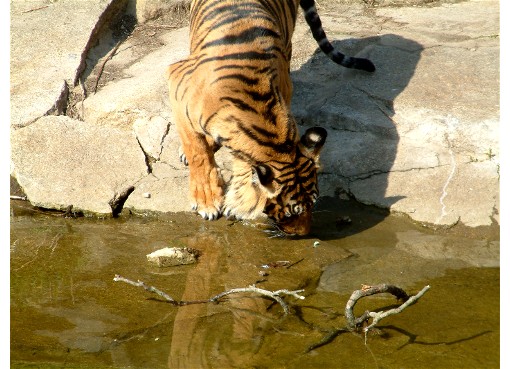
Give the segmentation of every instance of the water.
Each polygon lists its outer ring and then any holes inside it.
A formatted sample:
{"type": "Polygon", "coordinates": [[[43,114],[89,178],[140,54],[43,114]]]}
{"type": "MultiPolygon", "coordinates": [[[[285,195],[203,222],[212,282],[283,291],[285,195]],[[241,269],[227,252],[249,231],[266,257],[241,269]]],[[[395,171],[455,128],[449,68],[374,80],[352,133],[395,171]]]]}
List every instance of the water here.
{"type": "MultiPolygon", "coordinates": [[[[449,230],[431,230],[380,210],[345,201],[324,201],[314,216],[315,223],[310,237],[299,239],[270,238],[261,224],[231,222],[224,219],[209,223],[192,214],[141,217],[124,213],[117,219],[64,218],[57,214],[34,210],[19,202],[11,202],[11,368],[414,368],[499,368],[500,339],[499,316],[499,228],[494,226],[476,230],[459,227],[449,230]],[[351,293],[362,284],[394,283],[413,295],[427,285],[432,287],[419,301],[399,314],[386,318],[368,336],[338,331],[345,326],[344,309],[351,293]],[[155,294],[113,279],[116,274],[154,286],[178,300],[198,300],[208,298],[228,289],[252,285],[269,290],[304,289],[305,300],[285,297],[292,312],[285,317],[282,307],[270,299],[251,294],[235,294],[219,302],[178,307],[171,305],[155,294]],[[198,264],[161,269],[147,263],[146,254],[166,246],[188,246],[201,251],[198,264]],[[262,268],[277,261],[287,261],[286,266],[262,268]],[[330,342],[311,350],[330,335],[330,342]],[[353,223],[341,220],[348,215],[353,223]]],[[[378,295],[360,300],[354,313],[398,306],[397,301],[389,295],[378,295]]]]}

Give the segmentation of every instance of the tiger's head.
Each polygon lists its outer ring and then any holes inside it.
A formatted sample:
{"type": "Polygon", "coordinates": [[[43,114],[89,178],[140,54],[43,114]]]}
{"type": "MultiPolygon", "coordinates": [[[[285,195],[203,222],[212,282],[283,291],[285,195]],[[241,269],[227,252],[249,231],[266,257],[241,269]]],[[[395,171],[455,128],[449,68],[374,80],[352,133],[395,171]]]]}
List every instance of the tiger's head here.
{"type": "MultiPolygon", "coordinates": [[[[298,143],[294,163],[284,165],[276,170],[275,176],[271,180],[280,188],[275,197],[267,197],[264,212],[276,225],[283,232],[290,235],[305,235],[309,233],[311,228],[313,207],[319,196],[317,173],[319,166],[319,155],[327,136],[326,130],[320,127],[315,127],[307,130],[298,143]]],[[[267,177],[260,183],[268,186],[267,177]]]]}
{"type": "Polygon", "coordinates": [[[305,235],[310,232],[312,220],[312,209],[319,196],[317,174],[319,167],[319,155],[327,136],[326,130],[320,127],[315,127],[307,130],[302,136],[295,149],[296,151],[293,162],[283,162],[273,161],[252,166],[234,174],[232,183],[226,197],[227,210],[226,215],[232,214],[242,218],[251,218],[259,212],[265,213],[274,223],[279,230],[289,235],[305,235]]]}

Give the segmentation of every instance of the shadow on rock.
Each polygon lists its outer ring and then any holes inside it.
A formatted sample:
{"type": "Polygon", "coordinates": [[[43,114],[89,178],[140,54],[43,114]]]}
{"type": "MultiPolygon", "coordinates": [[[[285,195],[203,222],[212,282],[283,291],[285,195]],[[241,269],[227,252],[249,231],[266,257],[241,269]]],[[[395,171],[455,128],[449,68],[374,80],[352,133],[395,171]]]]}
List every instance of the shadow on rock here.
{"type": "MultiPolygon", "coordinates": [[[[381,36],[359,39],[350,39],[332,42],[335,48],[348,55],[370,59],[376,65],[376,71],[371,73],[343,68],[333,63],[318,48],[309,60],[297,70],[291,73],[294,85],[294,93],[292,109],[298,123],[303,130],[310,126],[318,125],[328,129],[328,137],[324,151],[321,155],[322,171],[319,178],[321,195],[338,198],[353,199],[363,204],[381,206],[387,209],[363,224],[358,230],[369,228],[378,223],[388,214],[390,207],[404,197],[400,196],[384,197],[388,186],[388,178],[394,163],[399,142],[399,136],[392,117],[396,114],[394,104],[400,93],[406,88],[413,76],[423,48],[419,43],[397,35],[389,34],[381,36]]],[[[330,208],[336,204],[341,206],[342,201],[334,203],[323,200],[316,209],[342,211],[341,208],[330,208]]],[[[327,231],[328,237],[341,237],[339,233],[327,231]]],[[[314,231],[323,235],[316,224],[314,231]]]]}

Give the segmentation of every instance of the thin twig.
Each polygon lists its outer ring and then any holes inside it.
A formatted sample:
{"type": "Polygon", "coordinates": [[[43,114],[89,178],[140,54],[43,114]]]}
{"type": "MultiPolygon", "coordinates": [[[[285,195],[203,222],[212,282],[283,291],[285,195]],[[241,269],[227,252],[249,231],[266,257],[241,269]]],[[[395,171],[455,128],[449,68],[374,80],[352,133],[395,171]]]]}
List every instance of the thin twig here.
{"type": "Polygon", "coordinates": [[[44,5],[46,6],[42,6],[35,8],[34,8],[24,11],[22,11],[22,15],[23,14],[39,10],[49,7],[49,5],[44,5]]]}
{"type": "Polygon", "coordinates": [[[20,200],[25,201],[27,200],[27,196],[22,196],[10,195],[10,200],[20,200]]]}
{"type": "MultiPolygon", "coordinates": [[[[367,335],[368,331],[376,326],[383,318],[400,313],[409,306],[417,302],[431,287],[426,285],[417,295],[409,296],[404,290],[396,286],[387,284],[381,284],[374,286],[363,285],[361,289],[353,292],[346,305],[345,312],[345,316],[347,320],[347,325],[343,328],[330,330],[319,342],[308,347],[305,353],[309,352],[332,342],[336,337],[345,332],[353,332],[362,324],[373,318],[372,323],[363,329],[366,345],[367,335]],[[405,302],[398,307],[386,311],[376,312],[365,311],[359,319],[355,317],[353,311],[355,305],[361,298],[379,293],[389,293],[405,302]]],[[[286,289],[271,291],[259,288],[254,285],[244,288],[235,288],[218,294],[208,299],[187,301],[180,301],[176,300],[166,293],[153,286],[150,286],[139,280],[135,281],[125,278],[119,275],[115,275],[113,281],[121,281],[137,287],[141,287],[148,291],[156,294],[173,305],[178,306],[182,306],[194,304],[217,303],[224,297],[232,294],[241,293],[256,293],[271,298],[282,306],[285,315],[289,314],[290,309],[281,296],[290,295],[298,299],[305,299],[305,297],[299,294],[305,291],[301,290],[290,291],[286,289]]]]}
{"type": "Polygon", "coordinates": [[[180,28],[179,26],[169,25],[162,25],[164,24],[158,25],[152,25],[146,24],[145,26],[149,28],[157,28],[166,29],[175,29],[180,28]]]}
{"type": "Polygon", "coordinates": [[[114,55],[117,51],[121,44],[122,44],[123,40],[121,40],[117,42],[117,43],[114,47],[105,58],[105,59],[100,66],[99,71],[98,69],[98,74],[94,87],[93,91],[94,95],[97,92],[98,84],[103,72],[105,65],[114,55]]]}
{"type": "Polygon", "coordinates": [[[117,281],[121,281],[132,285],[138,287],[142,287],[146,290],[157,294],[161,297],[163,297],[166,301],[175,305],[180,305],[180,303],[174,299],[164,292],[154,287],[146,285],[144,282],[139,280],[135,282],[129,279],[123,277],[119,275],[115,275],[114,279],[112,280],[117,281]]]}
{"type": "Polygon", "coordinates": [[[305,260],[305,258],[302,258],[297,261],[291,264],[286,266],[286,269],[290,269],[292,267],[305,260]]]}
{"type": "Polygon", "coordinates": [[[228,295],[238,293],[257,293],[270,298],[279,303],[282,307],[286,316],[290,311],[288,305],[283,301],[282,295],[291,295],[298,299],[305,299],[305,297],[298,294],[305,290],[290,291],[286,289],[271,291],[265,290],[254,286],[250,286],[245,288],[236,288],[226,291],[204,300],[178,301],[173,298],[164,292],[152,286],[148,286],[144,282],[139,280],[136,282],[116,274],[113,281],[121,281],[137,287],[141,287],[150,292],[155,293],[166,300],[168,302],[176,306],[182,306],[194,304],[199,304],[217,302],[222,298],[228,295]]]}

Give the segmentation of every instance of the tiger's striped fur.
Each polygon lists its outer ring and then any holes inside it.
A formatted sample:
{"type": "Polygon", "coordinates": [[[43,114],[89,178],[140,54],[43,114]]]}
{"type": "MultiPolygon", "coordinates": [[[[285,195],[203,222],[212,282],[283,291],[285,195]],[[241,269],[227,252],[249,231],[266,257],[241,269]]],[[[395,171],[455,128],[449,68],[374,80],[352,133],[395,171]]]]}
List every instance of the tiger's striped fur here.
{"type": "Polygon", "coordinates": [[[241,218],[253,218],[265,212],[285,233],[303,235],[310,232],[312,207],[318,197],[317,172],[319,165],[319,155],[328,133],[321,127],[310,128],[300,139],[295,121],[290,112],[292,85],[290,77],[291,40],[299,6],[303,9],[307,21],[322,51],[338,64],[351,68],[374,71],[374,65],[367,59],[348,57],[334,49],[324,33],[313,0],[194,0],[191,5],[190,44],[190,57],[169,66],[168,73],[170,103],[181,141],[184,161],[190,166],[190,193],[193,208],[206,219],[215,219],[223,213],[241,218]],[[233,176],[226,190],[214,160],[214,152],[221,146],[228,148],[234,156],[233,176]]]}

